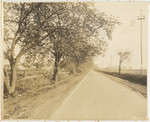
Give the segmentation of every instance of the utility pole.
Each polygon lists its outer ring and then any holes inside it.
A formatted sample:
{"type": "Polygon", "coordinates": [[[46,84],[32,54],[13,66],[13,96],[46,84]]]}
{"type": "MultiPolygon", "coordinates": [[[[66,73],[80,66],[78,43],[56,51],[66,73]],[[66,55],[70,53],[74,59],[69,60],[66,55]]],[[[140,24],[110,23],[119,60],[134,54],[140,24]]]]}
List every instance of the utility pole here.
{"type": "Polygon", "coordinates": [[[140,34],[140,41],[141,55],[141,76],[143,73],[143,61],[142,48],[142,20],[146,18],[142,15],[142,11],[141,9],[140,18],[138,15],[138,21],[139,19],[141,23],[140,34]]]}

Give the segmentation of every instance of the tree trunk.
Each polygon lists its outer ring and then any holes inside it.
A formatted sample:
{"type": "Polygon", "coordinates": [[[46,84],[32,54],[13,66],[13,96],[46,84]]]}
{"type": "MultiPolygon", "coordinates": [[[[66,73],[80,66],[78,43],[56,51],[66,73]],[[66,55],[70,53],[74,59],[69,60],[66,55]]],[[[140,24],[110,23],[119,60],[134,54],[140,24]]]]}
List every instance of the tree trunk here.
{"type": "Polygon", "coordinates": [[[55,59],[55,64],[54,71],[52,79],[54,81],[56,81],[57,76],[58,72],[59,62],[59,58],[56,54],[55,59]]]}
{"type": "Polygon", "coordinates": [[[4,95],[6,95],[6,97],[9,93],[9,91],[10,83],[8,77],[9,79],[9,76],[5,68],[4,70],[4,95]]]}
{"type": "Polygon", "coordinates": [[[56,77],[58,73],[58,66],[56,62],[55,61],[55,66],[53,75],[52,80],[56,81],[56,77]]]}
{"type": "Polygon", "coordinates": [[[9,85],[10,83],[9,92],[10,95],[14,93],[15,92],[16,82],[16,78],[17,80],[16,75],[16,64],[14,63],[15,64],[11,64],[11,70],[10,81],[9,85]]]}
{"type": "Polygon", "coordinates": [[[53,73],[52,80],[55,81],[57,80],[58,69],[60,61],[61,55],[59,51],[58,45],[57,42],[58,44],[57,40],[56,43],[54,40],[53,44],[54,46],[54,50],[55,54],[54,52],[55,59],[54,72],[53,73]]]}
{"type": "Polygon", "coordinates": [[[9,95],[13,95],[15,91],[16,83],[16,78],[17,80],[16,75],[16,64],[14,63],[15,64],[11,64],[10,67],[11,68],[10,71],[10,78],[8,75],[6,71],[5,70],[4,68],[4,77],[5,75],[4,79],[5,77],[4,84],[4,93],[6,96],[9,95]]]}

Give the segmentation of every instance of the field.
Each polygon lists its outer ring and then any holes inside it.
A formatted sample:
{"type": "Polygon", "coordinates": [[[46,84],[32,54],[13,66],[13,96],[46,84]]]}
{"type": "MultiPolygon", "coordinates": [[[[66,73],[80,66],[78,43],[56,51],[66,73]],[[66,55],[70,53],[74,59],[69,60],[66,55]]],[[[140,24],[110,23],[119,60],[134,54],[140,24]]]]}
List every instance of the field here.
{"type": "MultiPolygon", "coordinates": [[[[139,75],[141,74],[141,70],[137,69],[133,69],[127,70],[129,69],[124,69],[123,71],[122,69],[122,74],[128,74],[126,73],[130,74],[134,74],[139,75]]],[[[147,75],[147,70],[143,70],[143,75],[147,75]]]]}
{"type": "Polygon", "coordinates": [[[100,69],[95,69],[96,71],[104,73],[110,75],[121,78],[122,79],[127,80],[131,82],[146,86],[147,86],[147,70],[143,70],[143,75],[139,74],[142,72],[140,70],[136,70],[134,69],[130,70],[126,69],[121,71],[121,73],[120,75],[116,69],[111,70],[105,69],[104,70],[100,69]]]}
{"type": "MultiPolygon", "coordinates": [[[[122,69],[121,73],[124,74],[135,74],[140,75],[141,74],[141,70],[139,69],[122,69]]],[[[107,69],[94,68],[97,70],[99,70],[109,72],[114,72],[118,73],[118,69],[113,69],[115,68],[111,69],[105,68],[107,69]]],[[[143,71],[143,75],[147,75],[147,70],[144,69],[143,71]]]]}
{"type": "Polygon", "coordinates": [[[147,74],[146,72],[148,71],[144,70],[143,75],[140,74],[140,70],[123,70],[121,74],[119,74],[117,70],[112,70],[108,69],[110,70],[106,69],[104,70],[96,68],[95,67],[95,71],[99,72],[99,73],[104,75],[112,80],[113,80],[121,84],[127,88],[135,92],[136,93],[137,93],[141,96],[145,98],[147,98],[147,74]]]}

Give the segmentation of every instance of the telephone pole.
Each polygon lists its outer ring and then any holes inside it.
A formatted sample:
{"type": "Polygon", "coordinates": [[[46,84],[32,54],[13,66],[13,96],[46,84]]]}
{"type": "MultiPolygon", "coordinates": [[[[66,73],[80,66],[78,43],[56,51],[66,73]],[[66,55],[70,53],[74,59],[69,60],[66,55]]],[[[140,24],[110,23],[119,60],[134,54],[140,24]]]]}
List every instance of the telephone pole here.
{"type": "Polygon", "coordinates": [[[140,18],[138,15],[138,20],[140,20],[141,24],[140,33],[141,37],[140,35],[140,41],[141,55],[141,76],[143,73],[143,61],[142,48],[142,23],[143,19],[144,19],[146,18],[142,15],[142,11],[141,9],[140,18]]]}

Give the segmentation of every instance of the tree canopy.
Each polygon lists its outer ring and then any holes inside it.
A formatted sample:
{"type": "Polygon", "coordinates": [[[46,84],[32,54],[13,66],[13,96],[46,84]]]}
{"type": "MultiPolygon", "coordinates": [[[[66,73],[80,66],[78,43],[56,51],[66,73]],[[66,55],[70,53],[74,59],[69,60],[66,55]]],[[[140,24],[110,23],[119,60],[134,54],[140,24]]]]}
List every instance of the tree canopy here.
{"type": "Polygon", "coordinates": [[[111,39],[111,36],[116,24],[120,24],[118,18],[112,16],[108,16],[103,12],[101,12],[95,8],[93,2],[53,2],[45,3],[47,2],[41,3],[35,2],[27,3],[23,2],[17,3],[13,3],[6,2],[4,5],[4,41],[6,46],[6,50],[4,51],[5,57],[10,61],[11,70],[10,87],[13,87],[11,91],[12,92],[14,91],[15,83],[16,68],[18,63],[21,57],[25,56],[27,60],[35,63],[37,59],[32,57],[37,57],[37,54],[39,54],[40,58],[39,62],[45,61],[45,57],[46,59],[52,58],[54,61],[54,69],[53,80],[56,80],[56,76],[58,72],[58,67],[60,67],[60,64],[65,64],[62,66],[70,65],[65,62],[70,62],[76,66],[87,60],[91,57],[97,54],[102,54],[106,51],[107,44],[104,40],[104,38],[111,39]],[[30,56],[33,60],[29,60],[30,56]]]}
{"type": "Polygon", "coordinates": [[[38,8],[37,15],[39,25],[45,35],[49,33],[50,34],[48,38],[45,43],[44,48],[51,52],[51,54],[53,54],[55,61],[55,69],[59,65],[61,61],[66,62],[70,61],[76,64],[82,63],[82,61],[85,61],[88,57],[93,56],[96,54],[102,54],[105,50],[105,48],[107,44],[100,38],[102,30],[104,35],[109,39],[111,39],[111,35],[115,27],[115,25],[120,23],[117,18],[113,17],[108,17],[104,12],[100,12],[96,9],[94,7],[93,3],[87,2],[86,3],[82,2],[72,2],[64,3],[58,2],[60,3],[50,3],[52,4],[45,3],[43,4],[38,8]]]}

